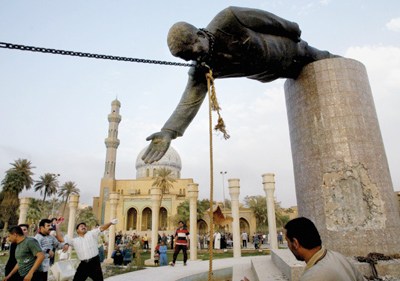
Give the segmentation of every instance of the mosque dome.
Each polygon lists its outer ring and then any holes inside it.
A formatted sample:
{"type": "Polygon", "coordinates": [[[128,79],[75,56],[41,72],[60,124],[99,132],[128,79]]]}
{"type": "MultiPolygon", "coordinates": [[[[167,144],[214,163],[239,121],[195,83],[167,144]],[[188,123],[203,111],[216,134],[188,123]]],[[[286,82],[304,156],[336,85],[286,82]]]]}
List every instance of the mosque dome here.
{"type": "Polygon", "coordinates": [[[177,151],[171,146],[169,148],[164,156],[158,161],[151,164],[146,164],[142,159],[143,154],[144,154],[148,147],[147,145],[138,155],[136,161],[136,178],[138,179],[142,178],[153,177],[155,170],[162,168],[166,168],[172,171],[172,177],[179,179],[182,166],[180,157],[177,151]]]}

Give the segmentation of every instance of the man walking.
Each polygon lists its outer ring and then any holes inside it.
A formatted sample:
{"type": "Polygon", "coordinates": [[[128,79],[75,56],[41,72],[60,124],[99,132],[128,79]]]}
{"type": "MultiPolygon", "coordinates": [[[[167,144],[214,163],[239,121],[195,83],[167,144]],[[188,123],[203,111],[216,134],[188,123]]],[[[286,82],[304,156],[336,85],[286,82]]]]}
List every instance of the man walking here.
{"type": "MultiPolygon", "coordinates": [[[[88,231],[86,223],[82,222],[77,225],[76,229],[78,236],[74,238],[65,237],[66,244],[71,245],[75,250],[79,260],[81,261],[74,276],[73,281],[85,281],[89,276],[92,280],[99,281],[103,281],[103,275],[100,262],[98,246],[98,237],[101,232],[118,223],[118,219],[112,219],[110,222],[92,230],[88,231]]],[[[64,239],[61,235],[57,224],[57,238],[60,242],[64,242],[64,239]]]]}
{"type": "MultiPolygon", "coordinates": [[[[15,257],[15,253],[17,245],[17,243],[11,243],[9,253],[9,258],[6,264],[5,269],[5,276],[6,276],[10,273],[17,263],[17,261],[15,257]]],[[[27,224],[21,224],[17,225],[22,229],[23,232],[25,237],[28,237],[29,233],[29,225],[27,224]]],[[[20,276],[18,272],[17,272],[8,280],[11,281],[18,281],[20,280],[20,276]]]]}
{"type": "Polygon", "coordinates": [[[241,235],[242,241],[242,246],[243,248],[247,248],[248,235],[247,234],[244,230],[241,235]]]}
{"type": "Polygon", "coordinates": [[[43,281],[40,274],[38,273],[38,269],[45,257],[39,244],[37,240],[31,237],[26,237],[20,226],[12,226],[9,230],[8,240],[12,243],[16,243],[17,245],[15,252],[15,256],[17,263],[9,274],[5,276],[4,281],[11,280],[11,277],[18,272],[21,277],[20,280],[29,281],[43,281]]]}
{"type": "Polygon", "coordinates": [[[184,266],[188,265],[187,264],[187,249],[189,237],[189,232],[186,227],[183,221],[179,221],[179,228],[176,230],[175,235],[175,250],[173,256],[173,260],[170,265],[174,266],[178,255],[181,250],[182,250],[183,254],[183,258],[184,266]]]}

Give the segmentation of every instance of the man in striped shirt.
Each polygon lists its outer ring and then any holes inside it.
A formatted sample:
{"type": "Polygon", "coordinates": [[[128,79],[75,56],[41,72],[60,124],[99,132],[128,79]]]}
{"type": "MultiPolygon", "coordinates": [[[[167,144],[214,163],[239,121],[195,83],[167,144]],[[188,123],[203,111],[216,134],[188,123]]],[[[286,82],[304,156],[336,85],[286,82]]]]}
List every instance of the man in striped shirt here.
{"type": "Polygon", "coordinates": [[[178,255],[181,249],[183,252],[183,258],[184,266],[186,266],[187,258],[187,249],[189,237],[189,232],[186,227],[183,221],[179,221],[179,228],[176,230],[175,235],[175,250],[173,256],[173,260],[170,265],[174,266],[178,255]]]}
{"type": "MultiPolygon", "coordinates": [[[[39,223],[39,231],[34,237],[39,243],[45,256],[45,258],[42,263],[38,271],[44,281],[48,281],[48,273],[50,266],[50,259],[54,257],[55,253],[52,249],[64,247],[64,245],[59,242],[55,237],[50,234],[52,227],[52,221],[49,219],[42,219],[39,223]]],[[[64,252],[68,250],[68,246],[66,246],[63,249],[64,252]]]]}
{"type": "MultiPolygon", "coordinates": [[[[76,229],[78,236],[73,238],[66,237],[65,241],[75,249],[77,255],[79,260],[81,261],[74,276],[73,281],[85,281],[89,277],[93,280],[98,281],[102,281],[104,280],[101,267],[99,255],[98,244],[98,237],[101,232],[118,223],[118,219],[112,219],[110,222],[92,230],[88,231],[86,223],[82,222],[77,225],[76,229]]],[[[57,225],[57,239],[63,243],[64,239],[61,234],[57,225]]]]}

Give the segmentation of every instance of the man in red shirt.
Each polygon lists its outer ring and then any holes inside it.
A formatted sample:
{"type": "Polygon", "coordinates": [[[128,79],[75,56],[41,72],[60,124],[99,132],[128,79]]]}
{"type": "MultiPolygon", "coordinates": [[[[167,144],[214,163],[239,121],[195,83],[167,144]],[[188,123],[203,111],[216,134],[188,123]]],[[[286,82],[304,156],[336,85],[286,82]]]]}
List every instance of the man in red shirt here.
{"type": "Polygon", "coordinates": [[[181,249],[183,252],[183,258],[184,266],[186,266],[187,258],[187,249],[189,238],[189,232],[186,227],[186,226],[183,221],[179,221],[179,228],[176,230],[175,235],[175,250],[173,256],[173,261],[169,265],[174,266],[178,255],[181,249]]]}

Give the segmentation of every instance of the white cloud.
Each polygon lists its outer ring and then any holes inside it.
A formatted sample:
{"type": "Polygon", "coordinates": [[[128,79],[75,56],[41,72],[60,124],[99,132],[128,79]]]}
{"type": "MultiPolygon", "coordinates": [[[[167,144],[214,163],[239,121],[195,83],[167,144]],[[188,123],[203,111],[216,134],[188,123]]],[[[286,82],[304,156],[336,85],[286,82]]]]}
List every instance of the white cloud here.
{"type": "Polygon", "coordinates": [[[392,31],[399,32],[400,32],[400,16],[399,18],[395,18],[390,20],[386,25],[387,28],[392,31]]]}

